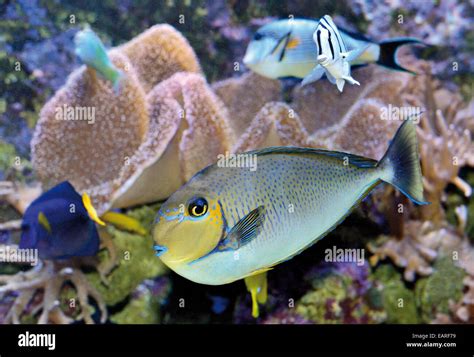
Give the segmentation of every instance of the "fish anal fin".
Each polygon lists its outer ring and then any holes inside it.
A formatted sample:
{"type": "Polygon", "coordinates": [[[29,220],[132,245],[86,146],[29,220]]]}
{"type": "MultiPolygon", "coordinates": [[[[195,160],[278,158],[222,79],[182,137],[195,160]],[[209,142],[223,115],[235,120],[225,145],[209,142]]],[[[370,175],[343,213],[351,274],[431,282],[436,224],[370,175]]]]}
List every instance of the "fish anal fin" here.
{"type": "Polygon", "coordinates": [[[268,295],[267,291],[268,287],[267,282],[267,271],[272,268],[264,268],[256,271],[244,279],[247,289],[250,293],[252,298],[252,316],[256,319],[259,315],[259,304],[263,304],[266,303],[268,295]]]}

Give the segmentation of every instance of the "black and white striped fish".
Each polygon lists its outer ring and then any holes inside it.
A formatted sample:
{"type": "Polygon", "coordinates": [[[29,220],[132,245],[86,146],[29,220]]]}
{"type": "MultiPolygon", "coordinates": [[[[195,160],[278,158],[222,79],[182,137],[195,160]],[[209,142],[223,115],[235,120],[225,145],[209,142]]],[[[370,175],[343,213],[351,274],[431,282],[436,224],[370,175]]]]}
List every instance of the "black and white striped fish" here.
{"type": "Polygon", "coordinates": [[[348,51],[339,31],[329,15],[325,15],[320,21],[313,35],[313,39],[316,44],[317,50],[317,61],[318,65],[312,70],[310,74],[303,79],[302,84],[303,85],[319,80],[325,74],[329,81],[337,86],[338,90],[342,92],[346,81],[352,84],[360,85],[360,83],[351,77],[350,63],[361,55],[366,50],[368,46],[361,47],[348,51]]]}

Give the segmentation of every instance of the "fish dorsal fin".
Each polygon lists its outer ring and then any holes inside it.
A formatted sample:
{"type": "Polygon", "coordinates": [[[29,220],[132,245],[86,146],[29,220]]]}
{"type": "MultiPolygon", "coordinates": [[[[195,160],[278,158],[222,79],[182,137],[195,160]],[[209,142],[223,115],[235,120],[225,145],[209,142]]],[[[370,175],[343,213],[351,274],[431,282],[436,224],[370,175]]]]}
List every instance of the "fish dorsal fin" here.
{"type": "Polygon", "coordinates": [[[342,160],[348,160],[348,163],[356,166],[362,168],[372,168],[376,166],[378,162],[372,159],[348,153],[342,152],[319,149],[299,147],[289,146],[276,146],[250,151],[245,154],[254,154],[258,156],[263,156],[272,154],[305,155],[321,155],[331,157],[338,158],[342,160]]]}
{"type": "Polygon", "coordinates": [[[257,237],[263,224],[264,218],[264,206],[260,206],[253,210],[240,220],[237,223],[229,232],[225,238],[221,242],[217,249],[221,251],[230,249],[235,250],[247,244],[257,237]]]}

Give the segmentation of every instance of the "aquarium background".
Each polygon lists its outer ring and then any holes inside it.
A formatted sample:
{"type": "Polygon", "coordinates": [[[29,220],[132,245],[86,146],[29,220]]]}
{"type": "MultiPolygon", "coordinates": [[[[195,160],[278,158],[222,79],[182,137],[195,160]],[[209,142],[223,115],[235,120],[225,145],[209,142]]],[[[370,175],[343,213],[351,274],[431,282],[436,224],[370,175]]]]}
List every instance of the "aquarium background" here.
{"type": "MultiPolygon", "coordinates": [[[[19,227],[26,204],[39,194],[40,179],[32,162],[30,144],[44,104],[66,84],[68,76],[82,64],[74,52],[74,35],[88,23],[108,48],[120,46],[156,24],[169,24],[184,36],[195,53],[207,84],[196,96],[206,103],[218,95],[227,106],[229,117],[253,116],[266,105],[266,116],[272,120],[277,107],[267,103],[283,102],[302,116],[335,123],[342,119],[315,107],[314,102],[331,107],[344,106],[355,107],[367,99],[354,96],[333,99],[337,92],[304,93],[295,101],[295,82],[284,80],[280,89],[278,82],[250,75],[242,60],[248,43],[259,26],[278,18],[296,17],[315,18],[330,14],[338,25],[363,34],[376,41],[402,36],[416,37],[431,45],[414,47],[400,51],[408,64],[420,73],[417,79],[408,79],[399,97],[386,100],[385,104],[401,105],[396,100],[423,104],[426,125],[420,135],[421,156],[431,208],[416,208],[387,186],[381,187],[328,236],[299,255],[268,273],[269,297],[257,320],[251,317],[251,299],[242,281],[222,286],[209,286],[193,283],[166,269],[150,250],[152,238],[112,226],[101,232],[101,237],[115,246],[116,262],[110,266],[111,252],[103,248],[94,259],[76,258],[48,262],[34,273],[28,265],[0,263],[0,323],[71,322],[100,322],[104,305],[108,313],[107,322],[122,324],[220,323],[299,324],[354,323],[472,323],[474,319],[474,203],[470,188],[474,183],[474,150],[471,137],[474,126],[473,82],[474,56],[474,3],[470,1],[303,1],[220,1],[31,1],[1,1],[0,10],[0,242],[4,246],[19,244],[19,227]],[[363,249],[366,255],[365,265],[325,261],[326,249],[338,248],[363,249]],[[49,277],[37,285],[21,285],[20,275],[31,283],[35,278],[49,277]],[[400,214],[397,210],[400,204],[407,209],[400,214]],[[410,90],[411,98],[401,96],[410,90]],[[107,271],[105,279],[98,271],[107,271]],[[233,78],[235,82],[218,82],[233,78]]],[[[353,119],[348,137],[328,138],[332,146],[352,153],[350,145],[373,135],[370,125],[357,124],[366,119],[362,116],[353,119]]],[[[397,75],[390,71],[371,73],[372,64],[360,72],[371,84],[386,76],[388,82],[374,87],[374,97],[385,100],[397,75]]],[[[121,211],[138,220],[149,230],[160,202],[129,206],[121,211]]],[[[372,145],[364,153],[377,154],[386,150],[372,145]]],[[[189,172],[197,172],[199,163],[189,166],[189,172]]],[[[384,129],[377,129],[377,135],[385,135],[384,129]]],[[[117,138],[104,134],[111,142],[117,138]]]]}

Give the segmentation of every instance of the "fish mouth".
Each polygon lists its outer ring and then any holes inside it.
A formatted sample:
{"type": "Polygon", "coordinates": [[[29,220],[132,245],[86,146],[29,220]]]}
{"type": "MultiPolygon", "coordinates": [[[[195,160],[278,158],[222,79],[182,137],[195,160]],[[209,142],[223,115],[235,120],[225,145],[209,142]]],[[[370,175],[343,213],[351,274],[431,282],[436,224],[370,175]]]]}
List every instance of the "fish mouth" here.
{"type": "Polygon", "coordinates": [[[242,60],[245,65],[248,66],[256,64],[258,61],[255,57],[248,54],[246,54],[242,60]]]}

